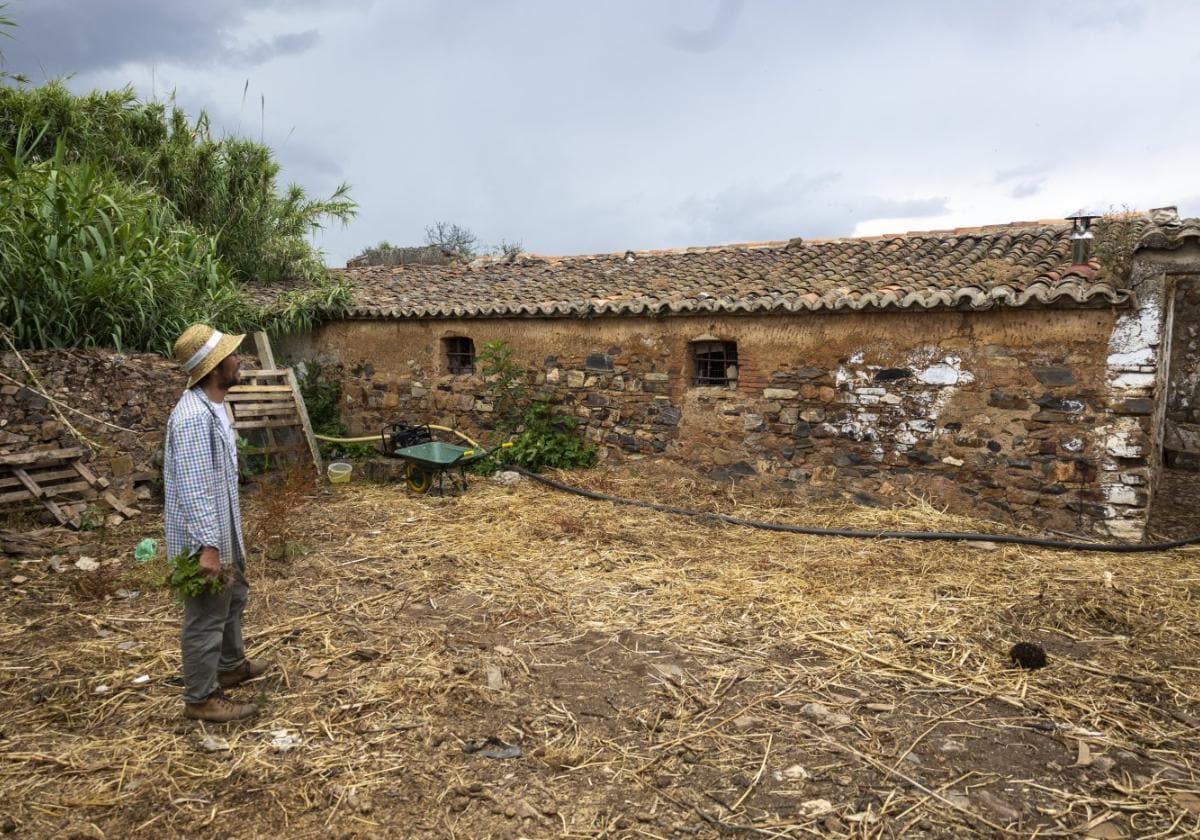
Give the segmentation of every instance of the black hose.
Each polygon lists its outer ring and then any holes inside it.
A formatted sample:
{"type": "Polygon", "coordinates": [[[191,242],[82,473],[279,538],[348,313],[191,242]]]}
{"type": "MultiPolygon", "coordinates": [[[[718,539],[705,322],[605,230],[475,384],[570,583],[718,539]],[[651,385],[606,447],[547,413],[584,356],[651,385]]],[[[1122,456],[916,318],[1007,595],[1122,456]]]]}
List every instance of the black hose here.
{"type": "Polygon", "coordinates": [[[616,504],[649,509],[679,515],[772,531],[819,536],[867,539],[897,539],[935,541],[981,541],[1034,546],[1046,548],[1113,553],[1143,553],[1169,550],[1188,545],[1200,543],[1200,534],[1169,542],[1125,544],[1068,541],[1007,534],[996,534],[961,532],[893,531],[869,531],[850,529],[826,528],[767,522],[649,502],[623,498],[580,488],[537,474],[514,464],[504,467],[552,488],[587,498],[616,504]]]}

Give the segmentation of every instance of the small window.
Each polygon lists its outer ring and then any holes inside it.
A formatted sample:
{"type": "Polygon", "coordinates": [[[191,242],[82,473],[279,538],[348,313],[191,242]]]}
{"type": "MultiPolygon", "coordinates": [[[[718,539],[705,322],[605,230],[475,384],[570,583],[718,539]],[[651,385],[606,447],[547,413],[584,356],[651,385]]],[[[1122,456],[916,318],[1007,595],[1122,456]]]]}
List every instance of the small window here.
{"type": "Polygon", "coordinates": [[[738,362],[736,342],[712,341],[698,341],[691,344],[695,372],[693,384],[697,386],[735,386],[738,379],[738,362]]]}
{"type": "Polygon", "coordinates": [[[475,351],[473,341],[470,337],[456,337],[443,338],[443,345],[445,353],[447,370],[451,374],[471,374],[475,372],[475,351]]]}

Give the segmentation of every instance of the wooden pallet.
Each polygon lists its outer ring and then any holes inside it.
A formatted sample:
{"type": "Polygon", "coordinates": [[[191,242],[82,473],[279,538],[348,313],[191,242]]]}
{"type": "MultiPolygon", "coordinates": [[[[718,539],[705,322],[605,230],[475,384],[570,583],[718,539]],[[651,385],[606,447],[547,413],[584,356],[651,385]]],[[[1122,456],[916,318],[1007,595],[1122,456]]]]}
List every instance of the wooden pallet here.
{"type": "Polygon", "coordinates": [[[228,391],[225,398],[225,407],[236,432],[251,443],[242,453],[249,455],[262,455],[277,467],[290,463],[298,463],[310,457],[319,473],[321,466],[321,458],[293,369],[276,367],[269,343],[263,333],[256,333],[254,337],[261,370],[241,370],[241,383],[228,391]]]}
{"type": "Polygon", "coordinates": [[[0,506],[37,502],[47,509],[60,524],[78,528],[82,520],[81,515],[85,502],[98,497],[123,516],[131,517],[140,512],[124,504],[108,489],[109,483],[105,478],[99,477],[82,462],[85,452],[81,447],[66,448],[0,455],[0,506]]]}

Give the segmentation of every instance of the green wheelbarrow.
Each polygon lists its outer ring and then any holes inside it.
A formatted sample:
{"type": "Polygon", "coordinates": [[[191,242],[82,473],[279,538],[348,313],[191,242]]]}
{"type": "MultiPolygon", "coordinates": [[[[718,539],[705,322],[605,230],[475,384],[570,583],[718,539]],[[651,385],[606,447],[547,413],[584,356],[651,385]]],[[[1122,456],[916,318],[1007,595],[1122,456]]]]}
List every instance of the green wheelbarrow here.
{"type": "Polygon", "coordinates": [[[438,441],[430,441],[396,449],[391,455],[406,462],[405,471],[406,482],[410,491],[420,494],[428,493],[436,479],[440,493],[444,490],[444,478],[449,471],[452,486],[456,481],[464,491],[467,485],[466,468],[492,455],[499,449],[509,448],[514,444],[506,442],[490,449],[466,446],[438,441]]]}

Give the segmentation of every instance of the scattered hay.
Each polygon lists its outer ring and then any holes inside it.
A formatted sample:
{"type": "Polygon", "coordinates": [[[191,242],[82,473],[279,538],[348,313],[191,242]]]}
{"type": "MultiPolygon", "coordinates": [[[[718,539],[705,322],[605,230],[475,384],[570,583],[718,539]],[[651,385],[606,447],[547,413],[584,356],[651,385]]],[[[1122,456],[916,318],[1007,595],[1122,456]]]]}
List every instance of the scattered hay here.
{"type": "MultiPolygon", "coordinates": [[[[263,713],[250,725],[214,726],[183,721],[176,687],[178,610],[162,590],[88,601],[73,593],[70,577],[21,563],[26,585],[2,584],[0,614],[0,816],[28,835],[102,836],[289,833],[294,836],[715,836],[730,832],[803,837],[1125,836],[1174,837],[1200,833],[1200,783],[1191,759],[1198,745],[1200,554],[1100,555],[987,544],[827,540],[738,528],[587,501],[523,482],[510,489],[476,479],[460,497],[413,497],[390,485],[310,486],[294,493],[283,524],[277,498],[264,491],[247,500],[249,528],[262,552],[273,539],[301,548],[274,561],[252,560],[247,642],[276,669],[236,696],[260,698],[263,713]],[[1007,653],[1020,640],[1047,650],[1049,666],[1030,672],[1012,666],[1007,653]],[[490,738],[521,748],[520,758],[494,759],[462,749],[490,738]]],[[[716,485],[665,469],[645,477],[607,468],[569,477],[595,490],[767,520],[873,529],[977,530],[990,527],[919,503],[895,511],[806,502],[716,485]]],[[[123,558],[154,528],[142,521],[107,538],[123,558]]]]}

